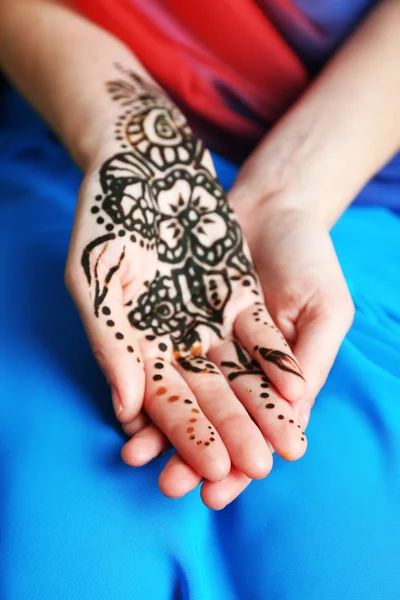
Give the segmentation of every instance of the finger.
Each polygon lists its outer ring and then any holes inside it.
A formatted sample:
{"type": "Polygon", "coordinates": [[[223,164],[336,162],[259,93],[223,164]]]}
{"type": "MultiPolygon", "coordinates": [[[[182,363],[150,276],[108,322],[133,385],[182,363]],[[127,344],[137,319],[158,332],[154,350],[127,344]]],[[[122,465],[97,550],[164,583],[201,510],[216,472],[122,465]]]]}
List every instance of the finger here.
{"type": "Polygon", "coordinates": [[[259,362],[264,372],[285,398],[292,401],[298,400],[303,397],[306,391],[306,382],[302,371],[290,348],[279,330],[275,325],[263,304],[257,302],[240,313],[235,322],[235,333],[242,344],[259,362]]]}
{"type": "Polygon", "coordinates": [[[217,481],[225,477],[230,469],[230,460],[229,455],[218,433],[211,435],[212,425],[201,410],[193,393],[183,379],[176,370],[169,362],[159,356],[145,360],[146,386],[144,408],[151,419],[167,437],[171,443],[190,466],[202,476],[213,481],[217,481]]]}
{"type": "Polygon", "coordinates": [[[73,288],[71,292],[79,311],[95,357],[111,388],[112,397],[115,413],[122,423],[129,422],[137,416],[142,406],[144,387],[144,372],[140,349],[133,330],[128,321],[123,304],[122,288],[118,280],[112,281],[110,285],[106,287],[107,273],[112,267],[99,264],[94,270],[94,275],[99,281],[98,286],[102,295],[106,292],[103,302],[97,301],[90,297],[87,289],[81,288],[73,288]]]}
{"type": "Polygon", "coordinates": [[[344,338],[351,325],[353,314],[351,305],[342,310],[334,311],[315,311],[311,310],[305,313],[298,325],[298,337],[294,351],[302,365],[309,384],[309,388],[307,394],[300,402],[299,410],[304,424],[308,422],[310,410],[317,395],[325,383],[344,338]]]}
{"type": "Polygon", "coordinates": [[[214,510],[220,510],[237,498],[251,482],[253,481],[233,466],[229,474],[224,480],[217,482],[204,481],[204,482],[201,488],[201,497],[205,505],[214,510]]]}
{"type": "Polygon", "coordinates": [[[142,429],[130,440],[122,447],[121,456],[126,464],[137,467],[146,464],[158,456],[160,452],[167,450],[171,446],[165,435],[161,432],[157,426],[152,423],[150,423],[142,429]]]}
{"type": "Polygon", "coordinates": [[[124,266],[125,246],[112,247],[107,255],[107,243],[96,247],[96,255],[90,254],[86,262],[82,258],[82,263],[85,267],[87,281],[85,285],[80,278],[78,284],[73,280],[66,278],[67,285],[76,303],[95,356],[111,388],[115,413],[122,423],[129,422],[137,416],[142,406],[144,387],[144,374],[139,345],[127,318],[123,304],[123,291],[120,281],[117,277],[118,271],[124,266]]]}
{"type": "Polygon", "coordinates": [[[173,498],[180,498],[194,489],[201,483],[202,477],[176,452],[168,461],[159,476],[158,481],[159,488],[162,493],[168,497],[173,498]]]}
{"type": "Polygon", "coordinates": [[[272,458],[271,453],[259,429],[249,416],[243,405],[239,402],[222,373],[211,360],[201,356],[194,356],[178,360],[177,369],[196,397],[202,411],[212,424],[213,429],[208,432],[214,437],[214,431],[218,432],[229,453],[232,463],[241,471],[250,478],[257,479],[263,478],[270,472],[272,465],[272,458]]]}
{"type": "Polygon", "coordinates": [[[128,422],[123,424],[123,428],[126,434],[131,437],[141,430],[149,423],[149,419],[145,412],[142,410],[134,419],[128,422]]]}
{"type": "MultiPolygon", "coordinates": [[[[176,452],[168,461],[160,475],[158,480],[158,484],[161,492],[168,497],[173,498],[179,498],[194,490],[201,483],[202,479],[176,452]]],[[[251,483],[251,479],[246,476],[233,466],[226,478],[218,482],[204,481],[201,488],[201,497],[205,505],[214,510],[220,510],[239,496],[242,491],[251,483]]]]}
{"type": "Polygon", "coordinates": [[[287,460],[295,460],[303,456],[307,447],[307,440],[299,422],[295,411],[290,404],[279,392],[263,373],[260,367],[244,349],[238,341],[226,343],[212,350],[211,356],[229,381],[232,389],[248,413],[254,420],[264,437],[281,457],[287,460]]]}

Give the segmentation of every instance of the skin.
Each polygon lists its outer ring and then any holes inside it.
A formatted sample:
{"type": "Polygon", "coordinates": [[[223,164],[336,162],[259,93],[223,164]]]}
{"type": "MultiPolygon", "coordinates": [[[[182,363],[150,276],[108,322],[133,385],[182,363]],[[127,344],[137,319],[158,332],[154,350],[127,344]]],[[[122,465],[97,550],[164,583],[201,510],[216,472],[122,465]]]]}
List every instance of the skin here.
{"type": "Polygon", "coordinates": [[[126,431],[130,430],[139,410],[143,410],[196,473],[210,481],[218,481],[226,477],[233,466],[251,478],[263,478],[272,467],[271,448],[290,461],[305,453],[306,439],[295,413],[285,398],[300,398],[306,389],[304,377],[287,343],[266,310],[248,251],[238,224],[216,179],[210,154],[192,135],[181,114],[159,90],[127,69],[118,66],[105,86],[116,105],[115,143],[107,145],[108,158],[85,178],[78,201],[77,218],[72,236],[66,276],[66,282],[82,316],[92,346],[111,386],[115,411],[126,431]]]}
{"type": "MultiPolygon", "coordinates": [[[[400,4],[383,1],[331,62],[323,73],[266,137],[244,165],[228,198],[243,228],[257,269],[271,322],[279,327],[300,363],[307,382],[305,393],[295,401],[294,410],[305,426],[316,395],[323,384],[353,316],[353,306],[329,236],[329,229],[365,183],[398,150],[400,141],[400,73],[398,68],[400,4]]],[[[110,77],[111,65],[117,62],[128,66],[145,79],[152,80],[132,54],[114,38],[70,12],[60,4],[43,0],[34,0],[11,3],[1,0],[0,5],[1,40],[0,55],[1,66],[53,127],[85,174],[79,202],[67,271],[67,283],[80,311],[97,357],[108,379],[117,381],[123,389],[112,395],[118,414],[122,397],[124,428],[132,437],[123,450],[123,457],[129,464],[140,465],[150,460],[170,443],[158,426],[161,420],[150,421],[135,395],[138,382],[123,376],[131,357],[125,352],[119,361],[106,352],[105,331],[93,315],[93,303],[88,301],[87,285],[80,268],[81,249],[97,234],[89,217],[94,195],[98,193],[98,173],[102,165],[116,150],[112,136],[116,115],[102,86],[110,77]],[[76,57],[87,56],[85,65],[76,57]]],[[[221,508],[231,501],[247,486],[254,475],[226,462],[219,475],[229,473],[222,481],[203,481],[201,493],[203,501],[211,508],[221,508]]],[[[182,456],[174,455],[160,475],[159,487],[167,496],[181,497],[202,481],[202,475],[182,456]]],[[[121,308],[125,286],[121,278],[114,295],[121,308]]],[[[217,364],[219,348],[209,344],[209,357],[217,364]]],[[[271,462],[263,464],[264,475],[269,469],[271,462]]],[[[115,256],[121,256],[121,247],[116,247],[115,256]]],[[[279,392],[274,390],[274,398],[281,399],[279,392]]],[[[237,430],[232,426],[232,441],[237,430]]]]}

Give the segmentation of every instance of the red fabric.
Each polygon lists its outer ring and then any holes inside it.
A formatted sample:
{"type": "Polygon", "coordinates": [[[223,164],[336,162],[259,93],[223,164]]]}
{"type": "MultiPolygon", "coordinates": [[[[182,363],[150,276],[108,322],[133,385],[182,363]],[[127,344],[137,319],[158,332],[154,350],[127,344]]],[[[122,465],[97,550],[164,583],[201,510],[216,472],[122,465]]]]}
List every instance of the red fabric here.
{"type": "Polygon", "coordinates": [[[76,0],[77,8],[92,20],[121,39],[133,52],[165,89],[193,115],[201,122],[210,124],[234,140],[254,143],[261,137],[265,130],[290,104],[307,84],[307,75],[302,63],[269,21],[266,15],[253,0],[163,0],[164,5],[200,44],[191,46],[178,45],[169,32],[163,30],[139,9],[133,0],[76,0]]]}

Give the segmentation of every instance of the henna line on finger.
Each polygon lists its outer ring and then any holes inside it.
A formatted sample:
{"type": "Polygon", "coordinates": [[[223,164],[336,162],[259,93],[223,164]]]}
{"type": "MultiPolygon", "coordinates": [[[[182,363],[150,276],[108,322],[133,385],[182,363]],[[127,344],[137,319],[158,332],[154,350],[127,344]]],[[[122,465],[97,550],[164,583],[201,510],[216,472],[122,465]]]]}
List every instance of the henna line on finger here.
{"type": "Polygon", "coordinates": [[[238,377],[244,375],[263,375],[263,371],[256,361],[252,360],[249,355],[247,355],[240,343],[236,341],[233,342],[237,357],[240,364],[236,364],[235,362],[231,361],[225,361],[221,362],[221,366],[223,366],[235,369],[236,370],[228,374],[229,381],[232,381],[238,377]]]}
{"type": "Polygon", "coordinates": [[[305,381],[304,376],[296,360],[289,355],[281,351],[261,347],[259,349],[256,347],[260,354],[263,359],[276,365],[280,369],[287,372],[291,373],[299,377],[305,381]]]}
{"type": "Polygon", "coordinates": [[[89,285],[91,284],[90,261],[90,254],[93,249],[97,246],[103,243],[116,238],[115,234],[111,233],[112,234],[107,234],[100,237],[94,240],[87,245],[84,250],[82,255],[81,262],[84,271],[89,285]]]}
{"type": "Polygon", "coordinates": [[[95,314],[97,318],[99,314],[99,309],[101,305],[104,301],[107,295],[110,281],[116,272],[118,271],[125,256],[125,245],[120,256],[118,263],[109,269],[104,281],[103,289],[100,295],[99,290],[99,286],[97,272],[97,266],[100,259],[105,250],[106,246],[98,257],[95,268],[96,280],[95,308],[95,314]]]}

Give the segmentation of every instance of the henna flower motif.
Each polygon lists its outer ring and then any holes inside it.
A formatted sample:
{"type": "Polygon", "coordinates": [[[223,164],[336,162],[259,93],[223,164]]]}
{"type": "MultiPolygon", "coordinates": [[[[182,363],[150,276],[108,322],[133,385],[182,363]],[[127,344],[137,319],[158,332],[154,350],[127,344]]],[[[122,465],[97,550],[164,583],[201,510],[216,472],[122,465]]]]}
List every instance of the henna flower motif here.
{"type": "Polygon", "coordinates": [[[159,214],[159,239],[158,250],[160,259],[167,262],[176,263],[183,259],[188,251],[201,262],[210,265],[216,265],[236,243],[238,236],[236,223],[230,219],[225,203],[223,190],[211,176],[205,173],[198,173],[194,176],[183,170],[176,170],[166,178],[155,182],[153,191],[157,198],[159,214]]]}

